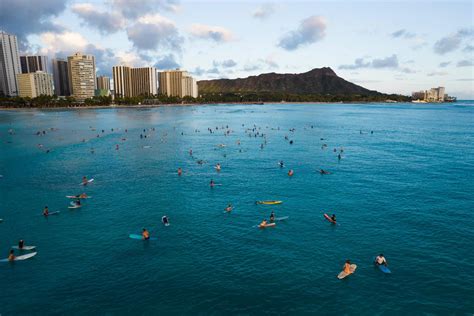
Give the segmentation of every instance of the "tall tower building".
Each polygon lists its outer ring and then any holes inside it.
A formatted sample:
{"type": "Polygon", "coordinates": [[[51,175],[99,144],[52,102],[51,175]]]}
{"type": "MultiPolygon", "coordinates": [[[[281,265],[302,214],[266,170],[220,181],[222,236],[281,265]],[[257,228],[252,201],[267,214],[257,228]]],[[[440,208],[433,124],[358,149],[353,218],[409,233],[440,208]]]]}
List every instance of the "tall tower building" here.
{"type": "Polygon", "coordinates": [[[14,96],[18,96],[18,85],[16,75],[21,73],[19,58],[19,53],[17,39],[15,35],[8,34],[4,32],[0,32],[0,95],[14,96]]]}
{"type": "Polygon", "coordinates": [[[167,70],[159,73],[160,93],[164,95],[182,97],[187,96],[198,97],[198,92],[197,83],[195,79],[190,76],[186,71],[178,70],[167,70]]]}
{"type": "Polygon", "coordinates": [[[71,90],[72,96],[77,100],[81,102],[89,98],[93,97],[95,93],[96,83],[95,64],[95,60],[94,56],[90,55],[86,55],[79,53],[77,53],[72,56],[68,56],[68,70],[69,82],[71,90]]]}
{"type": "Polygon", "coordinates": [[[48,72],[47,65],[47,57],[45,56],[20,56],[20,59],[21,73],[33,73],[37,71],[39,71],[48,72]]]}
{"type": "Polygon", "coordinates": [[[38,71],[34,73],[17,74],[17,78],[19,89],[19,97],[28,97],[33,98],[37,97],[41,95],[53,95],[53,79],[51,74],[44,72],[38,71]]]}
{"type": "Polygon", "coordinates": [[[97,79],[97,89],[100,90],[110,90],[110,78],[106,76],[98,76],[97,79]]]}
{"type": "Polygon", "coordinates": [[[157,78],[158,76],[156,68],[152,67],[133,68],[125,66],[114,66],[112,70],[114,83],[114,92],[116,97],[133,97],[143,95],[156,95],[158,92],[158,83],[157,78]]]}
{"type": "Polygon", "coordinates": [[[70,96],[71,94],[69,83],[68,68],[68,64],[66,60],[62,59],[52,59],[52,64],[54,83],[55,94],[59,96],[70,96]]]}

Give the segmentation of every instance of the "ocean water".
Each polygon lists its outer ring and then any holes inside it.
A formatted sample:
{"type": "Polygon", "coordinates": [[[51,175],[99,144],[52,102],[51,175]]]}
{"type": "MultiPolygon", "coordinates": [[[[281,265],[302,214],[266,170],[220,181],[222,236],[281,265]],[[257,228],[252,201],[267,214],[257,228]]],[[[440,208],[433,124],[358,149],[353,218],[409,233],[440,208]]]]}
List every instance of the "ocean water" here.
{"type": "Polygon", "coordinates": [[[232,105],[122,109],[42,110],[0,111],[0,219],[0,258],[7,257],[10,247],[23,238],[27,245],[37,245],[38,255],[30,260],[12,263],[0,263],[0,315],[134,314],[190,315],[258,314],[401,315],[461,315],[474,313],[474,183],[474,102],[459,102],[454,104],[300,104],[232,105]],[[80,209],[70,210],[65,196],[84,192],[92,196],[80,209]],[[279,216],[290,216],[273,228],[259,229],[255,227],[263,218],[268,218],[272,210],[279,216]],[[372,265],[373,256],[383,252],[393,274],[384,274],[372,265]],[[358,265],[356,272],[342,281],[336,278],[347,258],[358,265]],[[127,238],[130,233],[139,233],[145,226],[157,240],[146,242],[127,238]],[[273,206],[255,205],[255,200],[282,200],[284,204],[273,206]],[[336,214],[340,225],[333,226],[323,218],[323,213],[336,214]],[[45,205],[61,214],[44,218],[40,215],[45,205]],[[83,175],[96,180],[86,188],[79,185],[83,175]],[[261,149],[264,138],[246,132],[254,126],[268,141],[261,149]],[[168,216],[172,226],[164,227],[160,221],[163,214],[168,216]],[[230,215],[223,211],[229,202],[235,206],[230,215]],[[216,163],[223,165],[220,174],[213,168],[216,163]],[[222,185],[210,189],[210,179],[222,185]],[[48,130],[45,136],[35,136],[36,131],[48,130]],[[320,168],[330,171],[330,175],[319,175],[320,168]],[[179,166],[184,169],[181,178],[175,173],[179,166]],[[279,159],[286,163],[283,169],[277,165],[279,159]],[[287,176],[289,168],[294,170],[294,177],[287,176]],[[336,154],[343,148],[340,162],[336,154]]]}

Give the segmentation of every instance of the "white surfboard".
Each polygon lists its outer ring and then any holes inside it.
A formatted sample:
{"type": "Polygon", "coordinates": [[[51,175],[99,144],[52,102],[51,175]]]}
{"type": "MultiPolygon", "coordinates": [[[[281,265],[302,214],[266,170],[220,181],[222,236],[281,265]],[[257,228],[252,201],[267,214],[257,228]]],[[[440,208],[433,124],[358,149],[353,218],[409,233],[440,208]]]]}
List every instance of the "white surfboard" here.
{"type": "Polygon", "coordinates": [[[86,183],[82,183],[82,182],[78,185],[86,185],[94,181],[94,178],[91,178],[93,179],[89,179],[86,183]]]}
{"type": "MultiPolygon", "coordinates": [[[[31,253],[15,257],[14,260],[15,261],[20,261],[28,259],[34,257],[37,253],[38,252],[35,252],[31,253]]],[[[1,259],[0,262],[9,262],[8,258],[4,259],[1,259]]]]}
{"type": "Polygon", "coordinates": [[[33,250],[37,247],[35,246],[23,246],[23,248],[20,248],[20,247],[16,245],[17,246],[13,246],[10,248],[14,249],[23,250],[33,250]]]}
{"type": "Polygon", "coordinates": [[[357,265],[356,264],[352,264],[351,263],[350,268],[351,273],[349,273],[349,274],[343,271],[339,273],[337,277],[339,278],[337,279],[342,279],[348,276],[348,275],[353,274],[357,267],[357,265]]]}

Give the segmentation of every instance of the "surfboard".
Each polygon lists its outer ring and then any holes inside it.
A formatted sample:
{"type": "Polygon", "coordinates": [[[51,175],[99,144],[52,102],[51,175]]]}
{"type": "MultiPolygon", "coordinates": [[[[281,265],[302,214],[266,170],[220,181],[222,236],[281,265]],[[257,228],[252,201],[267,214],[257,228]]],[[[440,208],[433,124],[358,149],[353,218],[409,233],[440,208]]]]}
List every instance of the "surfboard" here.
{"type": "MultiPolygon", "coordinates": [[[[135,234],[131,234],[130,233],[129,238],[139,240],[144,240],[142,236],[143,235],[135,234]]],[[[147,240],[155,240],[158,238],[152,237],[151,237],[147,240]]]]}
{"type": "Polygon", "coordinates": [[[258,225],[258,228],[263,228],[261,229],[269,227],[274,227],[277,225],[274,223],[268,223],[264,226],[258,225]]]}
{"type": "Polygon", "coordinates": [[[80,208],[83,206],[81,205],[78,205],[74,206],[70,206],[67,208],[71,209],[75,209],[80,208]]]}
{"type": "Polygon", "coordinates": [[[26,251],[33,250],[37,247],[35,246],[23,246],[23,248],[19,248],[19,246],[13,246],[10,248],[14,249],[23,250],[28,250],[26,251]]]}
{"type": "Polygon", "coordinates": [[[273,220],[277,221],[280,221],[285,220],[289,218],[289,216],[286,216],[282,217],[276,218],[273,220]]]}
{"type": "Polygon", "coordinates": [[[357,265],[356,264],[352,264],[351,263],[350,268],[351,273],[348,274],[343,271],[340,272],[337,277],[339,278],[337,279],[342,279],[348,276],[349,275],[354,273],[357,267],[357,265]]]}
{"type": "Polygon", "coordinates": [[[82,183],[82,182],[78,185],[86,185],[94,181],[94,178],[91,178],[93,179],[89,179],[86,183],[82,183]]]}
{"type": "Polygon", "coordinates": [[[282,201],[274,200],[276,201],[256,201],[256,204],[267,205],[273,205],[282,204],[282,201]]]}
{"type": "Polygon", "coordinates": [[[374,257],[373,262],[374,260],[374,265],[378,266],[378,267],[383,273],[390,274],[391,272],[391,271],[388,267],[384,265],[380,265],[376,264],[375,259],[376,261],[376,257],[374,257]]]}
{"type": "Polygon", "coordinates": [[[71,195],[67,195],[66,198],[73,199],[88,199],[93,197],[91,196],[83,197],[79,197],[71,195]]]}
{"type": "Polygon", "coordinates": [[[55,211],[53,212],[49,212],[48,215],[41,214],[43,215],[41,216],[47,216],[45,217],[52,215],[57,215],[61,212],[59,211],[55,211]]]}
{"type": "MultiPolygon", "coordinates": [[[[14,260],[15,261],[20,261],[28,259],[34,257],[37,253],[38,252],[35,252],[31,253],[15,257],[14,260]]],[[[8,258],[0,260],[0,262],[9,262],[8,258]]]]}
{"type": "Polygon", "coordinates": [[[330,222],[334,224],[336,224],[336,222],[332,220],[330,216],[325,213],[323,216],[330,222]]]}

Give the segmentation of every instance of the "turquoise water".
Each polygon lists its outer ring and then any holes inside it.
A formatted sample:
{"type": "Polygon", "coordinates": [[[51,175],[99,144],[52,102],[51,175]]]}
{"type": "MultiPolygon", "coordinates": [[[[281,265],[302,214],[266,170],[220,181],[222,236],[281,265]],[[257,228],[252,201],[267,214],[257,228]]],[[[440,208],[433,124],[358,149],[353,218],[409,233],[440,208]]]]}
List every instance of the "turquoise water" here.
{"type": "Polygon", "coordinates": [[[9,249],[22,237],[28,245],[37,245],[38,256],[26,261],[0,264],[0,314],[244,314],[276,313],[303,314],[470,314],[474,312],[473,264],[474,216],[474,107],[472,101],[438,105],[389,104],[229,105],[140,109],[0,111],[0,219],[0,258],[7,257],[9,249]],[[83,191],[92,196],[81,209],[69,210],[65,196],[83,191]],[[254,227],[272,211],[279,217],[290,216],[275,227],[262,230],[254,227]],[[393,274],[385,275],[371,264],[372,258],[380,252],[385,254],[393,274]],[[341,281],[336,278],[346,258],[359,266],[354,274],[341,281]],[[129,239],[128,234],[139,233],[144,226],[159,240],[146,242],[129,239]],[[248,136],[246,130],[256,125],[258,133],[266,135],[267,144],[261,150],[262,137],[248,136]],[[283,204],[275,206],[254,205],[255,200],[283,200],[283,204]],[[322,216],[325,212],[337,215],[339,226],[330,225],[322,216]],[[45,205],[61,214],[46,219],[40,216],[45,205]],[[79,184],[83,175],[96,180],[84,189],[79,184]],[[164,227],[159,219],[166,214],[172,226],[164,227]],[[230,215],[223,212],[229,202],[235,206],[230,215]],[[333,149],[344,150],[340,162],[333,149]],[[322,176],[316,171],[321,168],[333,173],[322,176]],[[223,185],[209,188],[210,179],[223,185]],[[36,136],[35,132],[49,129],[45,136],[36,136]],[[223,165],[220,174],[213,168],[216,163],[223,165]],[[178,166],[184,169],[181,178],[176,173],[178,166]],[[294,177],[287,177],[288,168],[294,170],[294,177]],[[280,169],[276,163],[281,159],[286,166],[280,169]],[[226,124],[232,132],[225,137],[226,124]],[[202,166],[195,162],[200,159],[206,161],[202,166]]]}

